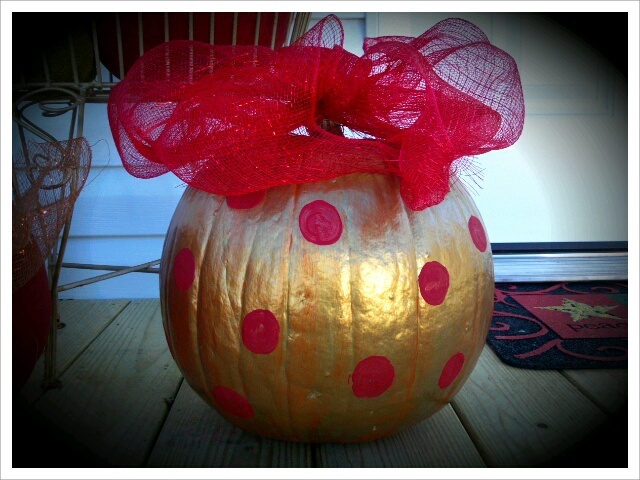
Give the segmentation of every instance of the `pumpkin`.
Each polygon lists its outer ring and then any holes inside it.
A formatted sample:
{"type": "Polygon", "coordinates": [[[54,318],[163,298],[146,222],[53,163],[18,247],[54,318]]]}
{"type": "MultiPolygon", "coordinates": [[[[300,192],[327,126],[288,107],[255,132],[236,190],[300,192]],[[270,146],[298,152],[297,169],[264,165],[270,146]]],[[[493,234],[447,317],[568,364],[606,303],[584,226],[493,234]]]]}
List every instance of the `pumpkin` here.
{"type": "Polygon", "coordinates": [[[247,195],[225,198],[187,186],[171,221],[162,253],[160,290],[164,329],[171,353],[189,385],[227,420],[249,432],[282,440],[313,442],[361,442],[387,436],[425,419],[446,405],[462,386],[476,364],[488,332],[493,306],[493,264],[490,246],[481,217],[470,196],[458,182],[441,203],[421,211],[410,210],[401,199],[397,176],[357,173],[322,182],[277,187],[247,195]]]}

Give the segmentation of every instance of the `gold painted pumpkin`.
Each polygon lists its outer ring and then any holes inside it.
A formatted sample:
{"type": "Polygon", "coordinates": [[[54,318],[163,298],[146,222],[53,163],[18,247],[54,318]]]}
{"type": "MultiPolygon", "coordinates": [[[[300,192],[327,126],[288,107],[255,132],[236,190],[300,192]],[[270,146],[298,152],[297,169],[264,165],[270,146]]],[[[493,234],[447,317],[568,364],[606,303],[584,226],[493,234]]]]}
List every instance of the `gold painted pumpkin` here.
{"type": "Polygon", "coordinates": [[[229,421],[255,434],[293,441],[360,442],[387,436],[429,417],[449,402],[471,373],[483,348],[493,309],[493,265],[490,246],[477,209],[468,194],[456,183],[442,203],[422,211],[413,211],[404,205],[396,176],[355,174],[324,182],[273,188],[261,193],[225,198],[188,187],[175,211],[164,245],[160,280],[164,327],[171,352],[190,386],[229,421]]]}

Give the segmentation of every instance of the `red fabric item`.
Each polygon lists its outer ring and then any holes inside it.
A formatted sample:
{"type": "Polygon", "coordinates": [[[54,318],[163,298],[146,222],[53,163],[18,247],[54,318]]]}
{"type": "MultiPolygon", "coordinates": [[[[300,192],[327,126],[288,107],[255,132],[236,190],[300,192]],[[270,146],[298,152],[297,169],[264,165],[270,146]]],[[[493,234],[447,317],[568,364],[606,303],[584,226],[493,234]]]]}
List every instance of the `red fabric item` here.
{"type": "Polygon", "coordinates": [[[410,208],[418,211],[441,202],[450,189],[450,180],[465,163],[456,160],[511,146],[521,135],[524,119],[524,100],[516,63],[507,53],[491,45],[480,29],[463,19],[444,19],[419,37],[383,37],[366,39],[361,58],[342,49],[343,27],[336,17],[330,14],[291,46],[273,50],[258,46],[216,46],[190,41],[169,41],[144,54],[132,67],[125,79],[114,87],[109,99],[109,121],[118,151],[129,174],[146,179],[171,171],[191,186],[220,195],[240,195],[279,185],[315,182],[357,172],[392,174],[401,177],[401,194],[410,208]],[[321,128],[325,119],[338,123],[347,134],[346,138],[321,128]]]}
{"type": "Polygon", "coordinates": [[[52,311],[50,291],[46,266],[42,265],[40,269],[19,289],[13,293],[12,300],[12,367],[13,377],[12,381],[14,393],[19,392],[26,383],[33,371],[37,361],[44,351],[49,334],[52,311]]]}
{"type": "MultiPolygon", "coordinates": [[[[96,13],[97,40],[101,62],[114,76],[121,78],[118,50],[117,16],[119,17],[121,36],[123,67],[125,76],[140,54],[140,28],[142,28],[142,50],[145,52],[165,41],[165,12],[144,12],[139,13],[123,12],[119,13],[96,13]]],[[[276,20],[276,12],[262,12],[258,23],[258,14],[254,12],[237,12],[236,45],[254,45],[256,29],[259,24],[258,37],[258,45],[270,47],[273,40],[276,47],[281,47],[285,44],[291,13],[279,12],[276,20]]],[[[227,45],[233,42],[234,12],[218,12],[213,15],[208,12],[192,12],[192,40],[209,43],[211,29],[214,33],[213,43],[227,45]]],[[[166,17],[169,40],[189,39],[189,12],[169,12],[166,17]]]]}

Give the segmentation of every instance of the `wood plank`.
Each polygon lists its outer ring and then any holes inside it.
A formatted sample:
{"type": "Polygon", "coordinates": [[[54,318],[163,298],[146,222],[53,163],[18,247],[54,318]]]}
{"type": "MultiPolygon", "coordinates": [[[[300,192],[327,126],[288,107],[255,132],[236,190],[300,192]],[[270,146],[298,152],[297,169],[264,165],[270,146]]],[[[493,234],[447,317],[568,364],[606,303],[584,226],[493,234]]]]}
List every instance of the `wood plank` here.
{"type": "Polygon", "coordinates": [[[585,395],[589,398],[604,411],[610,414],[614,414],[627,402],[628,396],[628,369],[590,369],[588,370],[568,370],[562,371],[563,375],[585,395]]]}
{"type": "MultiPolygon", "coordinates": [[[[134,300],[123,311],[66,371],[61,377],[63,384],[61,389],[47,391],[35,404],[36,411],[96,457],[95,461],[106,466],[141,466],[145,463],[168,411],[168,403],[177,393],[182,377],[168,350],[161,321],[160,305],[158,300],[134,300]]],[[[69,465],[73,465],[75,458],[68,458],[69,465]]]]}
{"type": "Polygon", "coordinates": [[[393,467],[427,467],[431,468],[468,467],[485,467],[484,462],[451,406],[449,404],[431,417],[393,436],[366,443],[336,444],[318,444],[316,455],[318,467],[361,467],[370,468],[393,467]]]}
{"type": "MultiPolygon", "coordinates": [[[[57,371],[60,376],[71,364],[123,310],[131,301],[123,299],[119,300],[97,301],[82,300],[60,302],[60,320],[67,326],[57,331],[57,371]]],[[[42,384],[44,377],[44,353],[38,360],[28,381],[19,393],[27,403],[34,403],[43,393],[42,384]]]]}
{"type": "Polygon", "coordinates": [[[187,383],[183,382],[173,405],[148,461],[147,467],[310,467],[312,455],[308,444],[272,440],[251,434],[231,424],[200,398],[187,383]]]}
{"type": "Polygon", "coordinates": [[[493,467],[523,467],[536,466],[551,460],[576,444],[603,422],[607,417],[598,407],[557,371],[519,369],[504,364],[489,347],[485,347],[476,367],[465,385],[452,401],[452,405],[488,466],[493,467]]]}

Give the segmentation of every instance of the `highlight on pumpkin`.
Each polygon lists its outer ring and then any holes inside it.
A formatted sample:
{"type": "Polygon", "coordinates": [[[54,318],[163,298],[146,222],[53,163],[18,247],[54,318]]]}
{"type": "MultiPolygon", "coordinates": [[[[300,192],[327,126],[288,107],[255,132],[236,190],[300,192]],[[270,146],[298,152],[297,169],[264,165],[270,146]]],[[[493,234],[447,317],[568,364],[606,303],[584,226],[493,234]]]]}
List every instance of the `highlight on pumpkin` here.
{"type": "Polygon", "coordinates": [[[161,285],[164,325],[171,352],[193,390],[231,422],[254,433],[285,440],[359,442],[387,436],[432,415],[449,401],[468,378],[484,345],[493,307],[493,263],[483,223],[467,192],[455,187],[443,203],[422,211],[411,211],[400,196],[397,178],[381,175],[356,174],[333,181],[272,188],[236,208],[233,200],[188,187],[172,219],[163,254],[161,285]]]}
{"type": "Polygon", "coordinates": [[[485,34],[470,22],[454,18],[443,20],[418,37],[384,37],[367,39],[361,58],[342,49],[343,27],[337,18],[330,14],[291,46],[272,49],[267,47],[212,45],[196,41],[176,40],[162,43],[141,56],[112,91],[109,101],[109,122],[123,165],[136,177],[149,178],[171,171],[189,185],[210,193],[228,196],[250,194],[277,186],[317,182],[355,173],[377,173],[400,177],[402,197],[412,210],[421,210],[443,201],[453,180],[472,163],[464,159],[512,145],[522,133],[524,114],[522,87],[515,61],[505,52],[490,44],[485,34]],[[331,132],[323,127],[329,120],[334,126],[331,132]],[[348,137],[335,133],[349,131],[348,137]]]}

